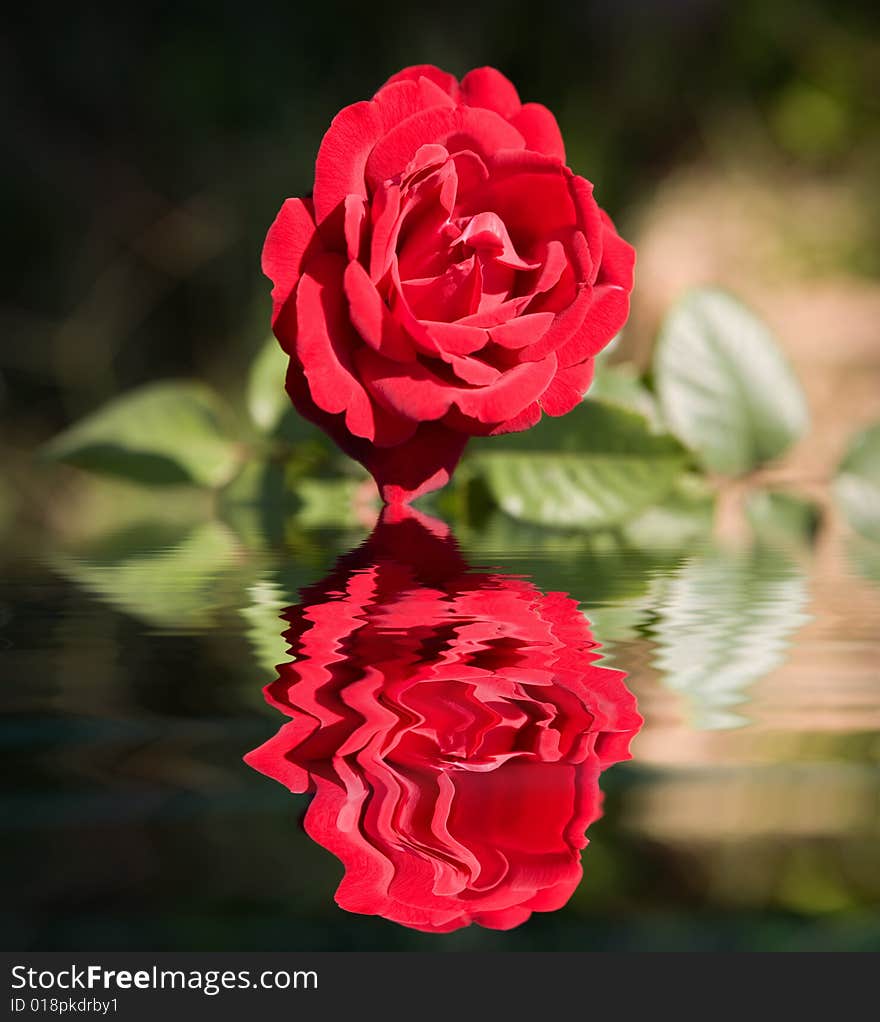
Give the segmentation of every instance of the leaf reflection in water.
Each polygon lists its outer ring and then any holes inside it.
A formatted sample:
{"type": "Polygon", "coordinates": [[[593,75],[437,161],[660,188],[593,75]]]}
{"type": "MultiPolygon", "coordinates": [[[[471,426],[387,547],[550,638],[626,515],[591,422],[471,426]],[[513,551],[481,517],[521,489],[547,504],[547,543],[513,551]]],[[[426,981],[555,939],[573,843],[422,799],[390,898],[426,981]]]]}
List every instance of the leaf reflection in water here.
{"type": "Polygon", "coordinates": [[[555,911],[567,902],[582,877],[581,856],[587,827],[601,815],[600,772],[629,756],[629,743],[643,723],[622,672],[598,665],[598,646],[576,601],[562,593],[543,593],[523,577],[469,568],[447,526],[411,510],[388,510],[366,543],[342,558],[326,579],[303,590],[301,603],[283,614],[290,626],[285,636],[296,659],[279,667],[279,678],[266,688],[267,701],[291,719],[278,734],[245,758],[250,765],[295,791],[315,794],[304,819],[308,835],[339,858],[346,869],[335,899],[347,911],[376,915],[427,932],[448,932],[473,923],[505,930],[523,923],[533,911],[555,911]]]}
{"type": "Polygon", "coordinates": [[[700,550],[661,583],[657,601],[657,620],[652,630],[657,646],[654,663],[663,673],[665,686],[687,697],[690,726],[699,730],[720,730],[748,725],[749,718],[736,709],[748,700],[747,689],[785,662],[791,637],[807,620],[808,591],[805,576],[796,560],[783,551],[760,545],[748,550],[731,550],[711,545],[700,550]]]}

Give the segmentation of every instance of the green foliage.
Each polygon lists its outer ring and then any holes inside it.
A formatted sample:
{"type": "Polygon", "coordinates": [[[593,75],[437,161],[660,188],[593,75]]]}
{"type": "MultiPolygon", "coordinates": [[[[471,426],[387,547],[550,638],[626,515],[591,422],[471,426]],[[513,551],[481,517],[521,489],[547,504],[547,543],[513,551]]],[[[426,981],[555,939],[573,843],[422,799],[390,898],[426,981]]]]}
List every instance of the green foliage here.
{"type": "Polygon", "coordinates": [[[278,442],[276,446],[291,459],[312,467],[329,448],[329,443],[323,433],[294,409],[285,388],[288,358],[275,337],[271,335],[255,356],[248,375],[245,400],[250,416],[261,434],[278,442]]]}
{"type": "Polygon", "coordinates": [[[727,294],[709,289],[694,290],[675,306],[661,328],[654,360],[654,375],[664,417],[672,431],[694,451],[704,468],[725,475],[741,475],[783,454],[807,430],[808,416],[802,390],[769,331],[751,312],[727,294]]]}
{"type": "Polygon", "coordinates": [[[220,502],[223,507],[230,507],[238,505],[271,504],[288,509],[296,504],[291,485],[295,472],[290,470],[290,466],[277,461],[255,459],[246,463],[240,472],[230,484],[225,487],[220,495],[220,502]]]}
{"type": "Polygon", "coordinates": [[[629,363],[609,365],[597,363],[595,377],[589,392],[589,400],[597,399],[609,404],[618,405],[636,412],[644,417],[654,429],[660,430],[662,426],[661,419],[656,399],[642,380],[635,366],[629,363]]]}
{"type": "Polygon", "coordinates": [[[695,541],[704,539],[711,533],[715,510],[714,493],[703,478],[694,474],[685,474],[678,477],[673,488],[663,501],[650,507],[620,530],[628,542],[642,549],[667,550],[687,550],[695,541]]]}
{"type": "Polygon", "coordinates": [[[112,535],[82,550],[58,552],[51,557],[51,563],[58,572],[109,604],[141,620],[159,632],[195,632],[216,623],[215,616],[231,586],[237,590],[241,586],[242,551],[233,532],[219,521],[205,521],[186,533],[149,530],[112,535]]]}
{"type": "Polygon", "coordinates": [[[837,502],[850,524],[857,532],[871,540],[880,541],[880,424],[876,424],[858,434],[840,465],[834,484],[834,491],[837,502]]]}
{"type": "Polygon", "coordinates": [[[814,501],[786,492],[757,489],[748,495],[745,508],[747,519],[757,537],[775,545],[799,545],[812,542],[821,523],[821,511],[814,501]]]}
{"type": "Polygon", "coordinates": [[[272,433],[278,425],[284,412],[290,407],[290,402],[285,390],[284,384],[288,358],[275,337],[271,335],[260,349],[252,364],[247,382],[246,395],[247,408],[254,422],[260,430],[266,433],[272,433]]]}
{"type": "Polygon", "coordinates": [[[494,503],[514,518],[541,525],[594,529],[625,521],[665,496],[688,461],[686,450],[671,436],[653,434],[644,418],[625,409],[589,399],[561,419],[545,417],[535,429],[475,443],[471,458],[472,470],[482,478],[494,503]]]}
{"type": "Polygon", "coordinates": [[[242,451],[230,422],[231,416],[224,402],[205,385],[182,382],[164,382],[139,388],[113,401],[55,438],[45,450],[47,457],[101,473],[115,475],[154,485],[192,483],[209,487],[220,487],[231,479],[241,463],[242,451]]]}
{"type": "MultiPolygon", "coordinates": [[[[671,312],[660,331],[650,383],[632,365],[600,361],[589,397],[561,419],[545,416],[534,429],[501,437],[474,439],[448,491],[428,498],[428,506],[474,525],[497,508],[513,519],[539,527],[584,531],[637,528],[661,545],[678,543],[681,533],[702,534],[712,517],[711,490],[696,468],[724,475],[742,475],[781,455],[807,428],[807,414],[801,389],[764,325],[734,299],[713,289],[691,291],[671,312]]],[[[115,400],[57,437],[44,451],[50,458],[140,484],[197,486],[219,494],[213,505],[226,520],[240,518],[246,508],[260,508],[261,528],[280,538],[285,517],[294,514],[298,523],[311,528],[360,527],[355,505],[365,474],[292,408],[284,388],[287,358],[273,337],[260,347],[248,374],[243,398],[251,423],[237,423],[225,401],[202,383],[169,382],[143,387],[115,400]]],[[[880,532],[880,426],[863,433],[841,466],[834,488],[844,512],[858,532],[875,540],[880,532]]],[[[821,518],[813,503],[787,494],[758,491],[747,496],[746,511],[755,534],[775,542],[811,537],[821,518]]]]}
{"type": "Polygon", "coordinates": [[[274,680],[274,670],[279,665],[293,659],[283,635],[287,627],[282,619],[282,612],[296,600],[295,594],[285,593],[279,585],[270,579],[257,579],[247,587],[247,602],[240,612],[246,623],[245,634],[251,645],[257,665],[266,672],[264,685],[274,680]]]}
{"type": "Polygon", "coordinates": [[[745,700],[748,687],[785,661],[786,647],[796,629],[807,620],[805,610],[808,598],[806,580],[796,563],[781,551],[760,544],[745,552],[708,545],[689,558],[680,568],[662,581],[656,593],[656,618],[651,630],[656,641],[655,664],[663,673],[665,686],[685,696],[693,728],[714,729],[733,727],[747,722],[734,708],[745,700]]]}
{"type": "Polygon", "coordinates": [[[469,559],[476,567],[492,570],[501,560],[509,568],[513,558],[522,558],[523,567],[541,589],[576,592],[588,608],[644,597],[649,577],[654,573],[680,563],[682,556],[680,550],[642,547],[616,530],[586,532],[551,530],[539,525],[518,521],[496,510],[477,526],[457,525],[456,534],[469,559]]]}
{"type": "Polygon", "coordinates": [[[347,528],[356,527],[360,524],[355,510],[355,500],[363,482],[355,478],[344,478],[340,479],[303,479],[297,486],[297,495],[301,503],[296,516],[298,524],[310,528],[347,528]]]}

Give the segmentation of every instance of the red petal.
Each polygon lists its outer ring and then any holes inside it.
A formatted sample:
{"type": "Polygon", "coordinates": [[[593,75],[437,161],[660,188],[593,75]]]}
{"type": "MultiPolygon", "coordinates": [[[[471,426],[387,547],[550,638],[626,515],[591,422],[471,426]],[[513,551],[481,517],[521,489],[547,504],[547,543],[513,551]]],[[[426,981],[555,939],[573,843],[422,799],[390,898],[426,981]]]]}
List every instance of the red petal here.
{"type": "Polygon", "coordinates": [[[364,383],[372,394],[387,407],[401,415],[421,422],[442,418],[454,403],[464,415],[486,423],[497,423],[513,417],[543,394],[555,374],[557,363],[553,354],[542,361],[521,364],[503,374],[497,382],[484,387],[454,387],[419,363],[394,363],[377,355],[370,349],[362,349],[354,355],[364,383]]]}
{"type": "Polygon", "coordinates": [[[538,263],[524,261],[517,253],[504,223],[498,215],[492,212],[483,212],[473,216],[466,224],[459,240],[477,250],[488,250],[492,259],[506,267],[519,270],[532,270],[538,268],[538,263]]]}
{"type": "Polygon", "coordinates": [[[400,190],[397,185],[391,184],[378,190],[374,197],[371,211],[372,215],[373,230],[370,249],[370,276],[375,281],[379,281],[388,270],[394,253],[394,242],[398,227],[397,222],[400,211],[400,190]]]}
{"type": "Polygon", "coordinates": [[[541,406],[546,413],[552,416],[564,415],[578,405],[592,382],[594,370],[594,364],[592,358],[582,363],[560,370],[540,399],[541,406]]]}
{"type": "Polygon", "coordinates": [[[438,423],[421,423],[412,438],[397,446],[384,448],[368,446],[359,459],[373,476],[383,500],[392,505],[408,503],[419,496],[443,486],[448,482],[462,454],[467,441],[467,435],[450,429],[438,423]]]}
{"type": "Polygon", "coordinates": [[[454,166],[451,161],[418,185],[418,194],[411,191],[405,195],[401,207],[401,215],[389,239],[389,250],[395,246],[402,277],[408,280],[430,278],[444,273],[449,267],[450,254],[449,247],[458,230],[450,221],[450,214],[454,204],[457,182],[454,166]]]}
{"type": "Polygon", "coordinates": [[[273,303],[272,322],[273,328],[284,304],[288,299],[300,278],[304,256],[308,250],[321,247],[317,237],[312,205],[309,200],[293,198],[285,200],[267,234],[262,251],[262,271],[273,282],[272,299],[273,303]]]}
{"type": "Polygon", "coordinates": [[[347,428],[344,414],[331,414],[318,407],[310,392],[307,377],[295,354],[291,359],[286,376],[285,387],[293,403],[300,414],[325,432],[346,454],[368,467],[367,460],[372,452],[407,441],[416,432],[418,424],[410,420],[401,418],[379,406],[374,406],[373,411],[376,434],[373,442],[354,436],[347,428]]]}
{"type": "Polygon", "coordinates": [[[399,81],[416,81],[422,77],[429,79],[454,99],[458,99],[459,87],[458,80],[451,74],[445,72],[433,65],[427,64],[421,64],[407,67],[390,77],[383,88],[392,83],[399,81]]]}
{"type": "Polygon", "coordinates": [[[541,312],[521,316],[504,324],[490,328],[489,334],[493,342],[510,349],[519,349],[537,342],[545,334],[556,317],[553,312],[541,312]]]}
{"type": "Polygon", "coordinates": [[[577,224],[577,212],[570,184],[571,174],[558,161],[524,149],[497,151],[488,161],[490,177],[487,183],[467,198],[465,212],[476,213],[486,209],[492,210],[500,216],[517,245],[524,250],[565,229],[577,224]]]}
{"type": "Polygon", "coordinates": [[[404,364],[396,363],[378,356],[370,349],[361,349],[355,356],[360,375],[370,392],[388,408],[400,415],[418,422],[425,422],[440,419],[448,410],[457,390],[431,372],[419,362],[404,364]]]}
{"type": "Polygon", "coordinates": [[[449,153],[444,146],[433,143],[429,143],[422,146],[417,150],[413,158],[403,172],[403,181],[408,183],[409,179],[430,168],[438,168],[449,160],[449,153]]]}
{"type": "Polygon", "coordinates": [[[567,367],[592,357],[604,348],[625,324],[629,311],[629,293],[622,288],[614,285],[601,285],[593,289],[592,301],[580,327],[566,343],[556,349],[560,366],[567,367]]]}
{"type": "Polygon", "coordinates": [[[574,176],[571,182],[571,187],[578,210],[578,224],[582,230],[587,243],[592,264],[592,276],[589,283],[594,283],[602,259],[603,243],[605,228],[602,218],[602,212],[599,208],[593,195],[593,185],[582,177],[574,176]]]}
{"type": "Polygon", "coordinates": [[[567,241],[567,251],[575,277],[579,281],[594,281],[596,277],[596,271],[593,261],[591,252],[584,234],[579,230],[573,230],[567,241]]]}
{"type": "Polygon", "coordinates": [[[353,434],[371,440],[376,436],[372,402],[355,374],[351,359],[352,348],[358,345],[358,339],[349,321],[343,291],[344,257],[334,253],[322,253],[309,263],[297,289],[297,326],[296,352],[308,381],[309,389],[316,404],[326,412],[333,414],[344,412],[346,425],[353,434]]]}
{"type": "Polygon", "coordinates": [[[321,143],[316,160],[314,198],[317,224],[320,224],[335,211],[348,195],[354,194],[366,198],[368,193],[364,181],[364,169],[371,151],[384,132],[381,114],[374,103],[363,101],[344,108],[336,115],[321,143]]]}
{"type": "Polygon", "coordinates": [[[393,318],[363,266],[357,262],[350,262],[344,272],[344,289],[348,299],[351,321],[363,340],[381,354],[394,360],[407,361],[416,358],[416,353],[411,341],[393,318]]]}
{"type": "Polygon", "coordinates": [[[318,724],[312,718],[303,721],[298,719],[281,727],[277,734],[260,746],[247,753],[243,758],[249,766],[284,785],[291,791],[300,793],[309,791],[311,785],[310,775],[305,767],[290,760],[285,753],[301,744],[303,740],[303,722],[309,730],[314,730],[318,724]]]}
{"type": "Polygon", "coordinates": [[[398,275],[397,263],[392,261],[391,274],[395,292],[392,314],[411,338],[418,349],[429,356],[445,358],[447,354],[467,355],[485,346],[488,342],[488,335],[486,331],[460,322],[437,321],[417,318],[409,303],[398,275]]]}
{"type": "Polygon", "coordinates": [[[537,400],[524,409],[516,416],[501,423],[492,430],[490,435],[501,435],[512,432],[522,431],[531,428],[539,422],[542,416],[541,406],[537,400]]]}
{"type": "Polygon", "coordinates": [[[576,299],[579,293],[586,285],[578,280],[569,253],[566,251],[564,262],[558,280],[547,291],[539,292],[532,296],[528,308],[529,313],[549,311],[559,314],[569,307],[576,299]]]}
{"type": "Polygon", "coordinates": [[[478,155],[487,155],[499,149],[521,149],[524,143],[520,133],[501,117],[489,110],[467,107],[429,109],[413,115],[389,130],[375,145],[366,162],[366,179],[370,187],[375,190],[384,182],[401,173],[422,145],[434,143],[448,146],[449,139],[455,139],[454,150],[467,149],[476,151],[478,155]]]}
{"type": "Polygon", "coordinates": [[[479,272],[473,256],[461,263],[451,265],[442,273],[436,276],[419,279],[410,279],[402,282],[402,292],[414,314],[422,320],[454,321],[470,313],[479,297],[480,285],[479,272]]]}
{"type": "Polygon", "coordinates": [[[478,326],[488,328],[510,321],[521,312],[521,311],[532,299],[532,295],[526,295],[510,299],[490,309],[478,312],[458,320],[458,325],[478,326]]]}
{"type": "Polygon", "coordinates": [[[465,383],[478,386],[485,386],[495,382],[501,377],[501,371],[493,367],[480,359],[464,356],[446,355],[444,360],[448,363],[457,377],[465,383]]]}
{"type": "Polygon", "coordinates": [[[362,197],[355,195],[347,195],[344,201],[344,231],[346,243],[346,252],[349,260],[359,259],[363,240],[366,217],[366,203],[362,197]]]}
{"type": "Polygon", "coordinates": [[[600,210],[604,226],[603,235],[603,252],[598,277],[600,283],[616,284],[628,290],[632,290],[635,259],[635,250],[618,235],[614,226],[607,214],[600,210]]]}
{"type": "Polygon", "coordinates": [[[536,343],[523,349],[521,358],[525,360],[543,359],[550,352],[556,351],[569,341],[584,321],[593,298],[591,288],[584,286],[578,291],[576,298],[567,309],[557,315],[553,324],[536,343]]]}
{"type": "Polygon", "coordinates": [[[522,106],[521,110],[512,117],[511,121],[524,137],[527,148],[555,158],[564,163],[566,159],[564,144],[556,118],[545,106],[537,103],[529,103],[522,106]]]}
{"type": "Polygon", "coordinates": [[[487,108],[508,119],[514,117],[522,107],[518,92],[508,78],[492,67],[481,67],[468,72],[461,81],[461,92],[463,101],[470,106],[487,108]]]}
{"type": "MultiPolygon", "coordinates": [[[[450,99],[436,86],[425,80],[421,82],[398,82],[381,91],[381,98],[371,102],[360,102],[344,108],[333,120],[321,143],[316,162],[314,194],[317,221],[320,227],[330,219],[348,195],[367,197],[364,170],[373,147],[391,129],[421,112],[442,109],[441,103],[452,113],[456,109],[450,99]]],[[[335,219],[323,229],[331,235],[338,226],[335,219]]]]}
{"type": "Polygon", "coordinates": [[[488,342],[489,336],[486,329],[454,323],[424,320],[420,322],[427,337],[420,335],[415,341],[427,354],[443,356],[447,353],[460,356],[468,355],[483,348],[488,342]]]}
{"type": "Polygon", "coordinates": [[[463,149],[452,154],[452,159],[455,165],[458,181],[458,191],[462,194],[466,194],[481,185],[487,180],[489,175],[487,167],[481,157],[471,150],[463,149]]]}
{"type": "Polygon", "coordinates": [[[383,124],[386,130],[419,111],[437,106],[454,107],[455,103],[446,91],[423,75],[416,80],[401,80],[387,83],[375,94],[373,102],[380,108],[383,124]]]}
{"type": "Polygon", "coordinates": [[[484,928],[502,931],[513,929],[528,920],[531,915],[531,909],[516,906],[492,912],[475,913],[473,921],[484,928]]]}
{"type": "Polygon", "coordinates": [[[560,240],[551,240],[547,243],[543,259],[543,265],[533,288],[534,293],[543,293],[552,289],[559,281],[568,261],[564,245],[560,240]]]}

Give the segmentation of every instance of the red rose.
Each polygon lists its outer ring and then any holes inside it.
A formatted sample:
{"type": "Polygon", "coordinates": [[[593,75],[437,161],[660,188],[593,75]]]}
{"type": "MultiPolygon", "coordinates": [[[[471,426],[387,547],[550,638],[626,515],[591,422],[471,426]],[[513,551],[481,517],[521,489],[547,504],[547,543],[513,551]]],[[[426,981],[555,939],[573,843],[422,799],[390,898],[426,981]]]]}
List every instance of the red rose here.
{"type": "Polygon", "coordinates": [[[591,382],[594,358],[626,321],[635,254],[593,199],[591,184],[568,169],[555,117],[541,104],[522,104],[513,85],[492,67],[473,70],[460,81],[432,66],[409,67],[391,78],[370,101],[347,106],[334,119],[318,151],[312,199],[287,199],[268,233],[263,253],[263,271],[274,282],[272,328],[290,359],[286,386],[296,407],[372,473],[386,502],[405,501],[447,483],[469,436],[521,431],[539,422],[542,412],[559,417],[577,404],[591,382]]]}
{"type": "Polygon", "coordinates": [[[472,923],[503,930],[524,922],[534,910],[549,911],[563,906],[581,879],[580,855],[588,825],[600,815],[599,771],[629,756],[628,745],[642,724],[621,672],[596,665],[597,646],[575,601],[561,593],[543,594],[523,578],[469,571],[445,525],[412,512],[388,512],[365,544],[342,560],[326,580],[303,591],[303,603],[284,615],[291,625],[286,635],[295,658],[266,689],[267,701],[293,719],[245,761],[295,791],[315,793],[304,820],[307,833],[341,860],[346,870],[335,897],[344,910],[380,916],[422,931],[447,932],[472,923]]]}

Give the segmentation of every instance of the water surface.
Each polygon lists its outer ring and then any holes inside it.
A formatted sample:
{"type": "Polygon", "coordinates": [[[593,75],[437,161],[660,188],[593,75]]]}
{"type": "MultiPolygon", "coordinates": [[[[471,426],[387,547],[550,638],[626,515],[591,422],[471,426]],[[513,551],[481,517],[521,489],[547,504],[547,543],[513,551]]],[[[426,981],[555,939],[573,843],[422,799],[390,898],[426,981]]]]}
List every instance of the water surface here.
{"type": "Polygon", "coordinates": [[[880,942],[877,758],[880,717],[880,593],[871,560],[843,534],[824,535],[815,547],[750,538],[731,544],[707,538],[584,536],[536,532],[499,517],[455,532],[430,579],[412,550],[383,549],[384,573],[409,572],[408,580],[371,580],[366,528],[315,529],[292,521],[276,532],[207,521],[174,534],[138,529],[91,547],[27,544],[7,552],[0,611],[4,691],[3,853],[8,877],[17,877],[3,910],[6,945],[20,948],[471,949],[868,948],[880,942]],[[399,877],[381,904],[356,887],[345,909],[333,902],[348,863],[350,878],[359,872],[335,811],[319,825],[302,824],[313,790],[333,762],[362,764],[376,734],[397,734],[403,726],[404,761],[383,749],[368,785],[387,823],[348,830],[396,864],[399,877]],[[267,703],[262,689],[302,677],[288,649],[297,614],[319,619],[337,622],[308,670],[324,669],[355,715],[333,733],[333,705],[318,694],[320,755],[291,740],[280,750],[281,785],[253,755],[303,712],[308,693],[294,686],[267,703]],[[449,916],[449,932],[424,932],[397,911],[401,891],[422,910],[428,897],[501,898],[484,911],[449,916]],[[430,691],[394,695],[374,684],[367,707],[345,688],[380,663],[396,683],[427,667],[430,691]],[[646,723],[613,723],[590,710],[602,672],[615,682],[617,705],[631,693],[646,723]],[[541,672],[565,678],[563,688],[504,691],[475,685],[474,676],[543,685],[541,672]],[[451,825],[435,827],[438,795],[412,778],[438,778],[443,760],[451,825]],[[629,739],[599,763],[595,737],[605,729],[629,739]],[[536,622],[550,605],[564,610],[542,637],[536,622]],[[420,869],[406,873],[398,856],[420,850],[420,869]],[[377,776],[399,787],[377,798],[377,776]],[[374,633],[350,639],[367,616],[374,633]],[[343,607],[350,586],[361,593],[355,606],[343,607]]]}

